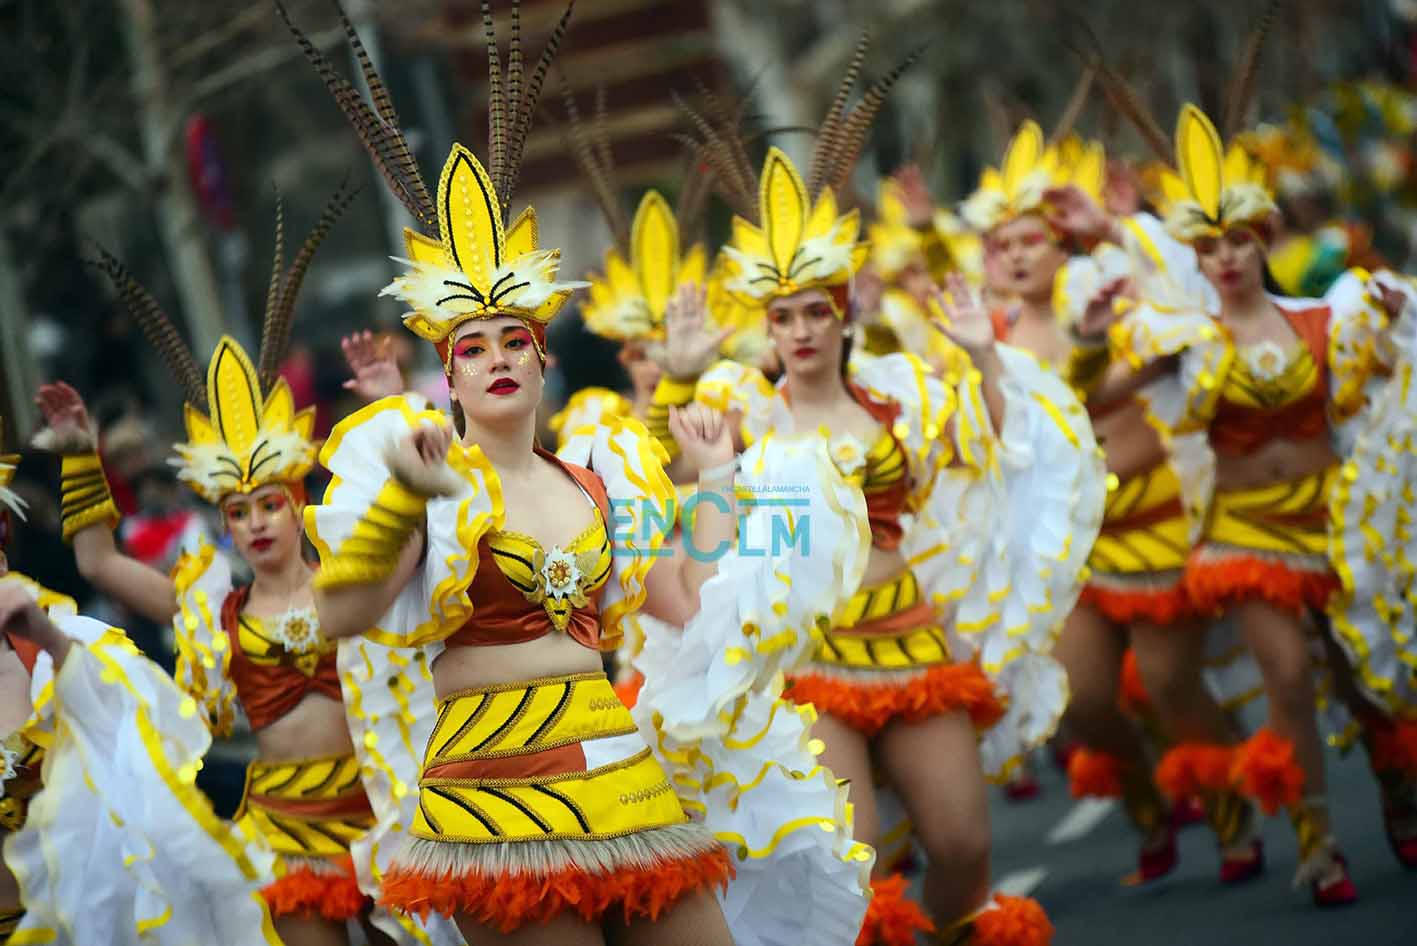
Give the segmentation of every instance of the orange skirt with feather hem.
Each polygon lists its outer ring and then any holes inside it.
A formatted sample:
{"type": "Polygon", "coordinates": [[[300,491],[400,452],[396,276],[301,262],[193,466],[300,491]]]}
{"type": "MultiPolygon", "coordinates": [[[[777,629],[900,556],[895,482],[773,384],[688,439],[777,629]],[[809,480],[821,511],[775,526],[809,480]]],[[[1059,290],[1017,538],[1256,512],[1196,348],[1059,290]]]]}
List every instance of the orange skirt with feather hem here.
{"type": "Polygon", "coordinates": [[[953,663],[945,633],[936,623],[935,608],[923,600],[914,574],[908,571],[887,582],[859,590],[842,609],[843,624],[825,633],[808,664],[789,677],[785,697],[799,704],[813,704],[819,712],[832,715],[869,736],[893,720],[914,722],[959,710],[968,714],[977,729],[986,729],[1002,718],[1005,710],[992,682],[975,663],[953,663]]]}
{"type": "Polygon", "coordinates": [[[352,754],[277,762],[255,761],[248,767],[245,792],[236,820],[245,831],[263,836],[280,859],[279,878],[261,891],[273,915],[346,920],[362,915],[370,901],[360,888],[348,847],[374,825],[374,815],[361,781],[357,759],[352,754]]]}
{"type": "Polygon", "coordinates": [[[653,920],[687,893],[724,887],[734,874],[728,853],[706,830],[688,819],[666,775],[643,742],[626,708],[602,672],[465,690],[438,701],[439,714],[425,754],[418,809],[409,838],[384,877],[382,903],[406,912],[458,914],[505,933],[570,912],[591,923],[612,914],[653,920]]]}
{"type": "Polygon", "coordinates": [[[1329,471],[1290,482],[1280,482],[1261,487],[1216,492],[1202,542],[1194,550],[1186,566],[1186,590],[1201,613],[1214,615],[1237,602],[1259,600],[1298,615],[1309,609],[1324,610],[1341,584],[1329,560],[1329,499],[1334,473],[1329,471]]]}

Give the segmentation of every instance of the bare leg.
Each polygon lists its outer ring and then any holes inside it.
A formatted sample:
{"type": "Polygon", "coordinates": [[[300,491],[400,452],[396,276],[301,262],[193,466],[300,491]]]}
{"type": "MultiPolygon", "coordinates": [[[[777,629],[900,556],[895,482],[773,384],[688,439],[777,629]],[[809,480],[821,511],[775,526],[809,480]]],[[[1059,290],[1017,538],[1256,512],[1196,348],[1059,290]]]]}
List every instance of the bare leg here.
{"type": "Polygon", "coordinates": [[[965,713],[950,713],[915,723],[889,723],[878,739],[878,754],[912,820],[916,835],[927,852],[929,864],[924,883],[924,900],[938,927],[944,929],[977,910],[986,902],[989,891],[989,862],[991,839],[986,781],[981,768],[974,727],[965,713]]]}
{"type": "Polygon", "coordinates": [[[546,924],[535,924],[524,927],[512,933],[502,933],[492,928],[477,923],[461,914],[455,918],[459,930],[469,946],[605,946],[606,940],[599,926],[588,923],[574,915],[562,914],[546,924]]]}
{"type": "Polygon", "coordinates": [[[1129,765],[1145,765],[1145,754],[1138,734],[1118,708],[1118,683],[1126,642],[1125,630],[1108,622],[1092,608],[1078,607],[1069,617],[1052,654],[1066,669],[1070,690],[1070,699],[1065,718],[1069,731],[1090,748],[1109,753],[1129,765]]]}
{"type": "Polygon", "coordinates": [[[343,921],[336,921],[319,918],[308,918],[291,916],[273,918],[275,929],[282,942],[289,946],[348,946],[349,942],[346,925],[343,921]]]}
{"type": "MultiPolygon", "coordinates": [[[[876,803],[870,750],[865,736],[829,714],[822,714],[812,726],[812,735],[822,741],[825,748],[819,757],[821,764],[830,769],[837,779],[849,781],[849,799],[853,809],[853,835],[856,840],[876,848],[881,840],[881,827],[876,803]]],[[[877,877],[882,865],[877,863],[877,877]]]]}
{"type": "Polygon", "coordinates": [[[714,894],[706,890],[695,895],[683,898],[653,921],[639,917],[628,924],[613,922],[607,924],[607,943],[611,946],[698,946],[734,946],[734,942],[714,894]]]}
{"type": "MultiPolygon", "coordinates": [[[[1320,797],[1326,790],[1324,763],[1315,712],[1314,686],[1307,635],[1300,618],[1262,602],[1250,601],[1236,605],[1234,609],[1247,645],[1255,657],[1263,676],[1269,708],[1269,724],[1274,731],[1294,744],[1295,759],[1304,772],[1306,794],[1320,797]]],[[[1327,828],[1327,811],[1321,816],[1327,828]]]]}
{"type": "Polygon", "coordinates": [[[1190,741],[1223,744],[1235,743],[1236,736],[1230,720],[1206,688],[1202,674],[1204,664],[1205,628],[1189,622],[1165,627],[1143,623],[1132,627],[1132,644],[1144,684],[1156,707],[1167,736],[1178,742],[1190,741]]]}

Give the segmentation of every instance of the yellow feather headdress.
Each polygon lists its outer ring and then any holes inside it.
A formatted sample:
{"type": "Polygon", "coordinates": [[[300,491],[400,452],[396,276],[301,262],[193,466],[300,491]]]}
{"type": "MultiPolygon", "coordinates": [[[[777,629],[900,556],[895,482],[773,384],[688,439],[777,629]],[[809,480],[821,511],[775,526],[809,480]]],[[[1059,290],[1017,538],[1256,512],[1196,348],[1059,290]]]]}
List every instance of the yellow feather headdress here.
{"type": "Polygon", "coordinates": [[[920,231],[911,225],[908,214],[900,193],[900,186],[893,178],[882,179],[879,187],[875,221],[868,226],[868,239],[873,267],[885,279],[892,279],[912,262],[923,258],[925,241],[920,231]]]}
{"type": "Polygon", "coordinates": [[[696,244],[681,255],[679,222],[661,193],[651,190],[642,198],[631,225],[627,253],[616,247],[607,251],[602,273],[591,275],[589,299],[582,312],[587,328],[599,336],[623,341],[662,338],[665,311],[669,301],[679,286],[685,283],[702,284],[706,279],[707,257],[703,244],[696,244]]]}
{"type": "Polygon", "coordinates": [[[745,300],[761,306],[771,299],[810,289],[844,286],[866,260],[869,247],[859,242],[860,222],[858,210],[840,216],[832,189],[823,188],[814,203],[810,202],[805,182],[787,155],[774,146],[769,151],[759,179],[759,226],[736,215],[733,220],[731,241],[721,251],[736,268],[725,280],[726,289],[745,300]]]}
{"type": "Polygon", "coordinates": [[[169,461],[178,469],[178,477],[205,499],[215,504],[231,494],[248,494],[263,486],[302,481],[313,467],[318,449],[312,438],[315,419],[313,406],[296,412],[292,393],[284,378],[279,378],[264,397],[255,365],[234,338],[223,336],[207,368],[206,399],[210,415],[188,401],[183,414],[189,442],[175,446],[178,457],[169,461]]]}
{"type": "Polygon", "coordinates": [[[423,232],[404,230],[409,269],[381,292],[406,303],[414,310],[403,317],[406,328],[443,349],[446,367],[451,334],[464,322],[509,314],[527,321],[539,347],[544,329],[573,291],[587,283],[557,281],[560,250],[539,249],[535,212],[529,207],[513,222],[508,213],[544,80],[567,29],[573,6],[572,0],[552,28],[534,68],[528,73],[521,40],[520,2],[511,3],[511,33],[505,70],[490,3],[481,3],[489,71],[489,154],[486,168],[465,146],[454,144],[443,167],[435,200],[430,196],[387,89],[353,27],[335,0],[347,39],[368,90],[368,97],[340,74],[318,48],[293,23],[278,0],[278,12],[358,136],[394,196],[409,210],[423,232]]]}
{"type": "Polygon", "coordinates": [[[194,357],[156,301],[117,259],[103,250],[95,264],[110,277],[123,304],[157,350],[186,394],[184,417],[189,441],[175,447],[178,456],[169,460],[177,469],[179,478],[209,503],[219,504],[228,495],[249,493],[265,485],[301,482],[316,461],[317,445],[313,442],[314,408],[296,411],[293,394],[278,372],[289,346],[297,297],[313,256],[336,220],[353,199],[354,192],[341,187],[326,205],[320,219],[287,268],[284,262],[283,212],[278,200],[275,257],[261,336],[259,364],[253,362],[235,339],[222,336],[203,376],[194,357]]]}
{"type": "MultiPolygon", "coordinates": [[[[23,500],[9,488],[16,472],[20,457],[17,455],[0,453],[0,512],[7,508],[23,519],[24,515],[25,504],[23,500]]],[[[4,425],[3,418],[0,418],[0,447],[3,447],[3,439],[4,425]]]]}
{"type": "Polygon", "coordinates": [[[1166,228],[1178,240],[1191,241],[1208,236],[1220,236],[1230,228],[1261,223],[1278,210],[1267,184],[1265,168],[1236,143],[1225,151],[1219,133],[1208,117],[1195,105],[1188,103],[1181,110],[1175,134],[1176,171],[1168,170],[1162,174],[1161,182],[1166,228]]]}
{"type": "Polygon", "coordinates": [[[537,248],[538,233],[534,209],[527,207],[510,227],[504,227],[504,210],[489,174],[473,154],[461,144],[454,144],[441,174],[437,195],[438,240],[405,228],[409,269],[381,291],[413,307],[404,317],[404,325],[421,338],[442,345],[463,322],[509,314],[545,325],[555,316],[573,290],[588,285],[583,282],[557,282],[560,250],[537,248]]]}
{"type": "Polygon", "coordinates": [[[1031,119],[1021,126],[1007,147],[1001,167],[985,168],[977,190],[960,205],[961,216],[976,231],[984,233],[1021,216],[1040,211],[1043,206],[1045,193],[1051,188],[1075,185],[1100,202],[1105,176],[1105,155],[1100,142],[1085,143],[1074,135],[1055,145],[1046,145],[1041,127],[1031,119]]]}

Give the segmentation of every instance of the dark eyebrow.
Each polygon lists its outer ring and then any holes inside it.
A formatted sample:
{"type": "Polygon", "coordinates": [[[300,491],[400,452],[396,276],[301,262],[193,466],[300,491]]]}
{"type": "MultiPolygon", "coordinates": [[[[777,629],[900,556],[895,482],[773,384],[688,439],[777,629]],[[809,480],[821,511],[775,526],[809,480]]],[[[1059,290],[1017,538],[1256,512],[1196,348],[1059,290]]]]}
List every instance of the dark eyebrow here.
{"type": "Polygon", "coordinates": [[[523,325],[506,325],[502,330],[502,335],[504,336],[512,332],[523,332],[529,335],[531,334],[530,329],[523,325]]]}
{"type": "Polygon", "coordinates": [[[460,342],[471,339],[483,339],[485,335],[480,331],[473,331],[465,334],[456,339],[454,343],[455,345],[460,342]]]}

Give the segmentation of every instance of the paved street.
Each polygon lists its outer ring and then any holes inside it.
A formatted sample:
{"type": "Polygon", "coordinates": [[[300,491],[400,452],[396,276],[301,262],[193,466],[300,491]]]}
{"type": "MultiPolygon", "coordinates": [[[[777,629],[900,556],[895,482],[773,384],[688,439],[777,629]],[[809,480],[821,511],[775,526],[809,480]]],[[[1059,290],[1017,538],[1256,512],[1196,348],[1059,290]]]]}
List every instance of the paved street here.
{"type": "Polygon", "coordinates": [[[1264,832],[1269,869],[1265,876],[1240,888],[1222,888],[1217,879],[1217,858],[1211,837],[1202,824],[1183,831],[1180,867],[1169,877],[1147,888],[1122,888],[1117,881],[1135,866],[1136,840],[1119,808],[1110,803],[1072,800],[1062,775],[1040,757],[1040,774],[1045,784],[1044,796],[1031,802],[1011,803],[995,792],[992,813],[996,842],[994,866],[995,883],[1011,892],[1029,892],[1044,904],[1057,928],[1056,946],[1197,946],[1256,946],[1260,944],[1393,946],[1417,944],[1417,871],[1403,871],[1388,848],[1381,826],[1375,786],[1358,751],[1344,761],[1332,754],[1329,767],[1336,833],[1350,862],[1361,899],[1352,907],[1329,911],[1313,909],[1307,890],[1294,890],[1290,883],[1295,860],[1295,841],[1286,818],[1268,819],[1264,832]]]}

